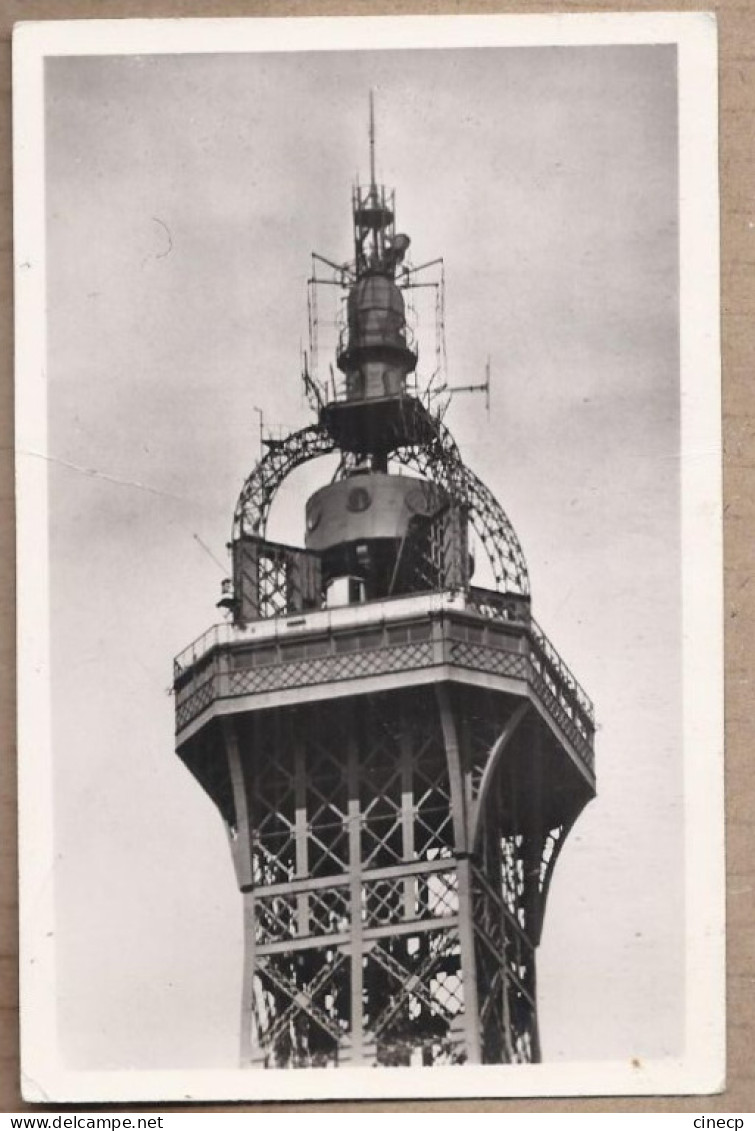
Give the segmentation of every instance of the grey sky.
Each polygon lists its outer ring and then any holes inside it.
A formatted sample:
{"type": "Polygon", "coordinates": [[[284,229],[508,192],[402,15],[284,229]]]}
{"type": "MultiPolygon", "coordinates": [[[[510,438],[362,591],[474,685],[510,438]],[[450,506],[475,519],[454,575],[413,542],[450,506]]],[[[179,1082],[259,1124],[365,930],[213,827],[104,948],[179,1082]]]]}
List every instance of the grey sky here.
{"type": "MultiPolygon", "coordinates": [[[[304,424],[297,354],[306,330],[305,282],[312,248],[341,261],[350,255],[350,187],[357,168],[366,176],[366,92],[376,88],[379,173],[397,192],[398,227],[411,235],[413,260],[446,259],[449,375],[455,384],[479,381],[490,353],[495,387],[489,419],[480,398],[457,399],[447,418],[468,462],[500,499],[518,531],[530,568],[535,614],[597,704],[599,796],[578,822],[556,870],[538,965],[543,1053],[546,1059],[652,1057],[679,1053],[683,1018],[683,935],[679,632],[679,402],[675,48],[669,47],[584,48],[52,59],[46,70],[50,454],[97,475],[51,465],[51,587],[60,1038],[67,1062],[79,1067],[217,1067],[236,1063],[241,969],[241,906],[219,817],[173,754],[171,656],[213,622],[222,573],[196,539],[223,561],[236,496],[258,453],[256,405],[270,424],[304,424]]],[[[301,538],[304,490],[319,472],[311,465],[279,504],[272,533],[301,538]]]]}

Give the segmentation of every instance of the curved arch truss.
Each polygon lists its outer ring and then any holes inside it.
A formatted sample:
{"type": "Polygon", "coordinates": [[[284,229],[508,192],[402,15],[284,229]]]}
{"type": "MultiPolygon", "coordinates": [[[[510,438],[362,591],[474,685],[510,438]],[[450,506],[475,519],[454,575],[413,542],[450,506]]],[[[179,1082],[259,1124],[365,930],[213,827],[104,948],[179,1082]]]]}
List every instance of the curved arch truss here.
{"type": "Polygon", "coordinates": [[[496,590],[529,596],[529,582],[526,561],[519,540],[507,515],[488,487],[464,464],[456,449],[454,463],[449,467],[448,451],[444,451],[440,459],[436,450],[413,447],[401,449],[395,453],[395,461],[441,483],[449,493],[467,506],[471,523],[484,548],[493,573],[496,590]]]}
{"type": "MultiPolygon", "coordinates": [[[[392,461],[442,485],[451,497],[467,508],[471,523],[485,551],[492,570],[496,589],[501,592],[529,595],[529,582],[526,562],[519,540],[507,515],[488,487],[465,465],[451,433],[439,419],[432,417],[435,435],[431,442],[403,447],[393,452],[392,461]]],[[[269,514],[276,492],[288,475],[301,465],[339,450],[335,440],[319,425],[311,425],[280,440],[269,441],[269,449],[250,474],[243,487],[235,510],[233,538],[250,533],[264,538],[269,514]]],[[[338,474],[342,474],[354,459],[344,452],[338,474]]]]}
{"type": "Polygon", "coordinates": [[[245,481],[235,509],[233,533],[234,540],[244,534],[252,534],[264,537],[271,506],[277,491],[285,479],[297,468],[310,461],[337,451],[335,442],[326,432],[314,424],[289,435],[281,440],[269,441],[269,449],[245,481]]]}

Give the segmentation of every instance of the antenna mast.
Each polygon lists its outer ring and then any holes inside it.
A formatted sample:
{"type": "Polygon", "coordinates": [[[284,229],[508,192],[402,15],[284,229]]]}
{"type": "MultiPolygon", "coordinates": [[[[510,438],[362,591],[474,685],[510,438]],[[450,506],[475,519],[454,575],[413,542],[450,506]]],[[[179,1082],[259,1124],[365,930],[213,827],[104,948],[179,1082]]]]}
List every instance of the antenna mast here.
{"type": "Polygon", "coordinates": [[[471,393],[484,392],[486,397],[486,410],[489,415],[490,409],[490,356],[488,356],[486,364],[486,371],[485,381],[481,383],[462,386],[457,386],[445,385],[438,392],[446,392],[450,394],[463,393],[471,393]]]}
{"type": "Polygon", "coordinates": [[[374,93],[372,88],[369,93],[369,132],[370,154],[370,182],[371,188],[374,192],[376,188],[375,155],[375,132],[374,109],[374,93]]]}

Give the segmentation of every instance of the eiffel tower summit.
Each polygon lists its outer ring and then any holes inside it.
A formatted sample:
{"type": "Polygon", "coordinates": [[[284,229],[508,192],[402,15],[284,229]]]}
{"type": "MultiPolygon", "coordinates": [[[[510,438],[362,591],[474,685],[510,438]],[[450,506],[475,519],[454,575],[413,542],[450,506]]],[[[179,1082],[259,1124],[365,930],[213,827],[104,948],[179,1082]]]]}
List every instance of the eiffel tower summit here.
{"type": "Polygon", "coordinates": [[[592,703],[532,615],[527,566],[516,534],[498,499],[465,462],[443,418],[451,395],[484,386],[450,386],[443,372],[441,344],[422,363],[409,315],[417,295],[434,301],[436,343],[443,341],[443,260],[411,263],[409,237],[397,229],[395,195],[376,180],[374,115],[370,103],[370,178],[352,191],[353,250],[345,264],[315,254],[309,288],[310,351],[304,357],[302,378],[313,417],[306,428],[263,438],[263,454],[244,484],[233,516],[231,575],[220,602],[226,617],[175,658],[176,752],[218,808],[228,833],[243,906],[245,947],[241,1012],[241,1063],[266,1068],[528,1063],[540,1061],[535,960],[552,873],[571,826],[595,792],[592,703]],[[300,501],[301,545],[282,544],[266,537],[271,506],[288,475],[311,461],[309,497],[300,501]],[[317,293],[338,295],[341,323],[327,379],[316,374],[317,293]],[[330,468],[316,478],[322,456],[330,468]]]}

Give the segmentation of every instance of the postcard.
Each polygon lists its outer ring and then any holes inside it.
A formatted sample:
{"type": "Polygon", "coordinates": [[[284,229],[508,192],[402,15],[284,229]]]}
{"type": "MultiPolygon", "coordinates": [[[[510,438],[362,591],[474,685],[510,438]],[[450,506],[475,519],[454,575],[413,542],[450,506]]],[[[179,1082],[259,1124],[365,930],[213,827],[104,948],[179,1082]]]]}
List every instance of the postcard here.
{"type": "Polygon", "coordinates": [[[705,1093],[724,1088],[723,715],[716,29],[714,16],[701,14],[79,21],[18,24],[14,38],[14,124],[23,1096],[30,1101],[78,1102],[705,1093]]]}

